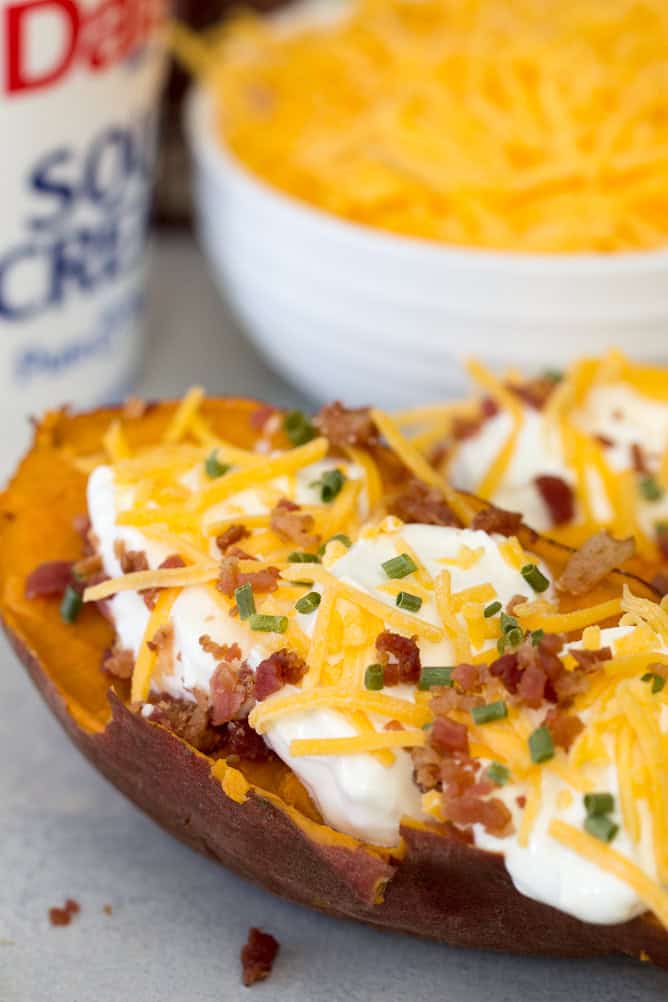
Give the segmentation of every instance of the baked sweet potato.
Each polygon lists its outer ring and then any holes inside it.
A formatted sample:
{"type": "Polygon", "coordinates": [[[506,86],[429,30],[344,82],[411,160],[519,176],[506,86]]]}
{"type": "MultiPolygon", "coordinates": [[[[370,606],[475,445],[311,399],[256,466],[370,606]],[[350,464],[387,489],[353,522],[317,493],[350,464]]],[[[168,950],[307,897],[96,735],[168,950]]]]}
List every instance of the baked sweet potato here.
{"type": "MultiPolygon", "coordinates": [[[[77,559],[81,546],[72,520],[85,509],[85,475],[77,466],[76,457],[95,453],[115,411],[103,410],[84,415],[51,414],[36,427],[34,444],[3,496],[0,506],[2,559],[0,574],[0,609],[7,634],[38,688],[76,745],[113,784],[177,838],[276,893],[325,912],[465,946],[511,951],[585,956],[618,952],[668,966],[668,933],[650,913],[619,926],[591,926],[523,896],[513,886],[501,856],[471,848],[445,825],[404,822],[401,849],[393,851],[366,845],[323,824],[300,783],[283,764],[213,761],[163,727],[130,710],[128,685],[119,680],[112,685],[99,668],[102,652],[110,644],[113,630],[94,607],[84,607],[75,627],[63,622],[53,599],[24,597],[26,577],[44,560],[77,559]]],[[[212,426],[230,442],[249,447],[255,435],[250,419],[259,406],[253,401],[228,399],[207,401],[203,410],[212,426]]],[[[165,402],[124,423],[126,434],[133,445],[155,442],[176,406],[165,402]]],[[[562,570],[570,551],[532,535],[530,540],[556,574],[562,570]]],[[[598,600],[619,593],[622,577],[613,573],[597,589],[598,600]]],[[[397,464],[387,463],[388,491],[392,486],[397,464]]]]}

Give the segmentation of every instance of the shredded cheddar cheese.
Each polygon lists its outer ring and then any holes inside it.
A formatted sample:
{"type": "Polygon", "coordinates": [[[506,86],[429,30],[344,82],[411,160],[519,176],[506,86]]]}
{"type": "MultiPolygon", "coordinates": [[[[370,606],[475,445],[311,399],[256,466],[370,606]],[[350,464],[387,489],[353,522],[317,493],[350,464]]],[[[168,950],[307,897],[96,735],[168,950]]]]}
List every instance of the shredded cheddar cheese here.
{"type": "Polygon", "coordinates": [[[666,129],[662,96],[668,31],[661,0],[634,5],[625,0],[608,0],[603,8],[569,0],[547,5],[537,0],[475,0],[469,4],[453,0],[355,0],[340,17],[292,28],[244,15],[201,40],[175,26],[171,38],[182,60],[208,83],[215,97],[219,139],[251,172],[290,196],[356,223],[454,245],[553,253],[650,248],[664,245],[668,229],[666,129]]]}

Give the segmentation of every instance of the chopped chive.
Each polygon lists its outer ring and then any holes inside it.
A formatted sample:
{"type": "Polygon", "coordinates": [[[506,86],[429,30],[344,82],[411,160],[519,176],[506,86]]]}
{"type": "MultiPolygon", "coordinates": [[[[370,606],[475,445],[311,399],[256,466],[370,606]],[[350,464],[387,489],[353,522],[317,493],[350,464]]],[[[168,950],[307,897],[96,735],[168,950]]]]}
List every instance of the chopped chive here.
{"type": "Polygon", "coordinates": [[[214,449],[207,457],[205,461],[205,472],[210,478],[214,479],[222,476],[230,470],[230,464],[221,463],[218,459],[216,450],[214,449]]]}
{"type": "Polygon", "coordinates": [[[655,502],[659,500],[663,497],[663,490],[654,476],[650,475],[641,478],[638,484],[639,490],[646,501],[655,502]]]}
{"type": "Polygon", "coordinates": [[[436,686],[446,686],[451,687],[454,685],[452,678],[453,667],[426,666],[421,669],[418,685],[418,689],[424,691],[436,686]]]}
{"type": "Polygon", "coordinates": [[[74,623],[78,616],[83,603],[81,594],[71,586],[68,586],[63,595],[60,607],[60,614],[63,621],[69,623],[74,623]]]}
{"type": "Polygon", "coordinates": [[[537,565],[530,563],[521,568],[520,572],[524,579],[535,592],[541,593],[548,589],[550,583],[548,578],[540,571],[537,565]]]}
{"type": "Polygon", "coordinates": [[[549,368],[544,370],[542,374],[543,378],[552,382],[556,384],[562,381],[564,377],[563,371],[553,368],[549,368]]]}
{"type": "Polygon", "coordinates": [[[518,621],[515,617],[504,612],[500,616],[500,622],[503,633],[506,633],[513,629],[517,628],[519,626],[518,621]]]}
{"type": "Polygon", "coordinates": [[[288,556],[288,562],[297,563],[319,563],[320,561],[318,555],[302,551],[293,551],[288,556]]]}
{"type": "Polygon", "coordinates": [[[295,605],[297,611],[303,614],[308,614],[314,611],[320,604],[321,600],[321,596],[318,592],[312,591],[298,599],[295,605]]]}
{"type": "Polygon", "coordinates": [[[234,595],[241,620],[249,619],[256,611],[252,586],[249,581],[235,589],[234,595]]]}
{"type": "Polygon", "coordinates": [[[418,570],[417,566],[411,557],[407,554],[403,553],[382,563],[381,565],[388,578],[395,579],[400,579],[418,570]]]}
{"type": "Polygon", "coordinates": [[[352,541],[346,534],[338,533],[326,540],[320,547],[318,551],[319,556],[323,556],[329,543],[333,541],[338,541],[348,548],[352,547],[352,541]]]}
{"type": "Polygon", "coordinates": [[[365,671],[364,680],[365,689],[373,691],[380,690],[384,687],[384,667],[380,664],[376,663],[368,666],[365,671]]]}
{"type": "Polygon", "coordinates": [[[288,622],[287,616],[261,614],[255,613],[250,616],[248,621],[251,629],[255,631],[281,633],[286,633],[288,622]]]}
{"type": "Polygon", "coordinates": [[[543,639],[545,635],[545,631],[542,629],[538,629],[531,632],[530,636],[531,638],[531,642],[534,647],[538,647],[543,639]]]}
{"type": "Polygon", "coordinates": [[[662,691],[665,686],[666,678],[658,673],[648,672],[642,676],[642,682],[652,682],[651,688],[652,694],[656,694],[662,691]]]}
{"type": "Polygon", "coordinates": [[[423,602],[422,598],[411,593],[403,591],[400,591],[396,597],[396,606],[402,609],[412,612],[418,612],[421,608],[423,602]]]}
{"type": "Polygon", "coordinates": [[[338,496],[345,482],[345,475],[337,468],[323,473],[320,480],[312,482],[310,486],[320,488],[320,497],[323,503],[330,503],[338,496]]]}
{"type": "Polygon", "coordinates": [[[510,649],[518,647],[522,642],[525,636],[519,627],[511,627],[497,642],[497,650],[502,654],[506,652],[510,647],[510,649]]]}
{"type": "Polygon", "coordinates": [[[499,601],[494,601],[484,608],[484,613],[483,611],[484,618],[490,618],[497,614],[502,608],[502,603],[499,601]]]}
{"type": "Polygon", "coordinates": [[[510,780],[510,770],[505,766],[497,762],[492,762],[485,771],[485,775],[498,786],[503,786],[510,780]]]}
{"type": "Polygon", "coordinates": [[[535,730],[530,736],[528,740],[531,758],[534,763],[539,764],[549,760],[554,757],[554,745],[551,733],[547,727],[543,725],[535,730]]]}
{"type": "Polygon", "coordinates": [[[506,718],[508,714],[507,705],[504,701],[500,700],[471,709],[471,714],[476,724],[484,724],[506,718]]]}
{"type": "Polygon", "coordinates": [[[314,426],[303,412],[298,410],[293,410],[285,415],[283,422],[283,428],[288,438],[293,446],[299,446],[305,444],[314,438],[316,433],[314,426]]]}
{"type": "Polygon", "coordinates": [[[619,826],[604,815],[588,815],[584,822],[584,828],[589,834],[602,841],[608,843],[613,841],[619,830],[619,826]]]}
{"type": "Polygon", "coordinates": [[[605,815],[610,813],[614,810],[615,804],[613,795],[609,793],[606,792],[602,793],[589,793],[584,795],[583,800],[585,809],[588,815],[605,815]]]}

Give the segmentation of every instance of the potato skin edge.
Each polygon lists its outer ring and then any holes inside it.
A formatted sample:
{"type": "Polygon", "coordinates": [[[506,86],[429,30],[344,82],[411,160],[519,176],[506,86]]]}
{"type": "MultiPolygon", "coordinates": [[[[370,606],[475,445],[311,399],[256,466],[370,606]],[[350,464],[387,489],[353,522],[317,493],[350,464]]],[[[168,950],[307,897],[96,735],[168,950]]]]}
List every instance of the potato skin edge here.
{"type": "Polygon", "coordinates": [[[407,852],[401,861],[388,861],[363,846],[345,847],[312,837],[277,802],[254,791],[242,805],[231,799],[211,772],[211,761],[167,730],[130,711],[111,689],[109,695],[112,717],[105,729],[93,732],[80,726],[69,711],[66,699],[45,668],[3,616],[4,631],[38,689],[76,746],[115,787],[179,840],[278,895],[338,917],[344,917],[461,946],[517,953],[539,953],[582,957],[617,953],[647,959],[668,969],[668,934],[650,914],[617,926],[598,926],[581,922],[550,907],[528,899],[515,890],[500,856],[478,850],[423,826],[406,825],[401,829],[407,852]],[[377,887],[385,886],[383,901],[375,903],[377,887]]]}

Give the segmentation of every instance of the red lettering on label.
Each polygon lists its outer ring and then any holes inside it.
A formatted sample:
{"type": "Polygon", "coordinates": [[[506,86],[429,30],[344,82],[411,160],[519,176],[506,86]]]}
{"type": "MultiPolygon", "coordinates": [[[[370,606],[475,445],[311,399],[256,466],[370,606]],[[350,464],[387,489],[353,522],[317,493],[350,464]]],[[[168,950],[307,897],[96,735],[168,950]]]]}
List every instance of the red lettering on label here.
{"type": "Polygon", "coordinates": [[[0,49],[5,48],[5,89],[8,94],[18,94],[45,88],[60,81],[75,65],[94,73],[100,72],[120,62],[141,48],[164,19],[166,0],[101,0],[98,6],[91,9],[74,0],[22,0],[6,7],[4,25],[0,24],[0,49]],[[29,71],[35,24],[43,13],[59,16],[63,25],[63,43],[60,52],[53,58],[52,65],[37,72],[29,71]]]}
{"type": "Polygon", "coordinates": [[[73,0],[28,0],[6,8],[6,33],[7,47],[6,70],[6,88],[9,93],[40,89],[50,85],[66,73],[74,56],[80,24],[79,12],[73,0]],[[28,58],[28,36],[30,17],[48,9],[63,18],[66,42],[58,58],[51,67],[37,75],[30,76],[27,66],[28,58]]]}

